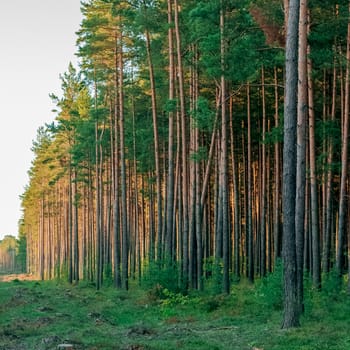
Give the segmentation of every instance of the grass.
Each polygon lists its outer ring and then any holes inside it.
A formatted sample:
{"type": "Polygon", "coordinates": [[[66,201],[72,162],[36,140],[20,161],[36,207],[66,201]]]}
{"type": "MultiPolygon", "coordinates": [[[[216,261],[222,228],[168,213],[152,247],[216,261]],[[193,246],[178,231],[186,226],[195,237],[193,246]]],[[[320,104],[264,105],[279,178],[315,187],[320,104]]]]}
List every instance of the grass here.
{"type": "Polygon", "coordinates": [[[113,349],[124,350],[170,350],[174,349],[193,350],[197,349],[218,350],[225,349],[250,350],[255,348],[269,350],[350,350],[349,322],[350,318],[350,300],[346,293],[320,292],[309,289],[306,294],[306,310],[302,320],[302,327],[285,331],[280,328],[282,314],[280,300],[280,293],[276,292],[276,280],[264,280],[254,287],[244,282],[233,286],[231,296],[195,293],[185,296],[165,290],[154,290],[146,291],[132,285],[130,292],[118,291],[109,286],[97,292],[92,285],[82,282],[78,285],[72,286],[61,282],[49,281],[42,282],[24,281],[0,282],[0,349],[33,350],[57,349],[58,344],[69,343],[74,345],[74,349],[105,350],[113,349]]]}

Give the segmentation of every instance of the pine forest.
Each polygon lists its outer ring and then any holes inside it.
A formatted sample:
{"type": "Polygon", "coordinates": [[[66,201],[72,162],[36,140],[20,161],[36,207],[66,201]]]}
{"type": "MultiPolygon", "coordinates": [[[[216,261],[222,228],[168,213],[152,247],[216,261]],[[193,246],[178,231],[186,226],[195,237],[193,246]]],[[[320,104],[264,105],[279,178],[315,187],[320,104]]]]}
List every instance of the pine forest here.
{"type": "Polygon", "coordinates": [[[280,270],[283,277],[283,329],[298,326],[304,307],[305,280],[310,281],[312,289],[321,290],[325,280],[332,275],[339,289],[350,289],[350,208],[348,201],[350,190],[348,145],[350,93],[350,2],[342,0],[212,0],[208,1],[178,0],[85,0],[80,3],[83,17],[77,36],[78,68],[67,62],[67,71],[60,76],[62,95],[50,95],[55,109],[55,122],[42,125],[31,148],[35,156],[29,173],[29,182],[21,198],[23,214],[20,224],[20,238],[26,241],[26,270],[42,280],[60,279],[76,285],[79,281],[90,281],[98,291],[111,284],[118,289],[127,290],[143,284],[183,293],[211,288],[218,294],[229,294],[242,279],[251,284],[280,270]]]}

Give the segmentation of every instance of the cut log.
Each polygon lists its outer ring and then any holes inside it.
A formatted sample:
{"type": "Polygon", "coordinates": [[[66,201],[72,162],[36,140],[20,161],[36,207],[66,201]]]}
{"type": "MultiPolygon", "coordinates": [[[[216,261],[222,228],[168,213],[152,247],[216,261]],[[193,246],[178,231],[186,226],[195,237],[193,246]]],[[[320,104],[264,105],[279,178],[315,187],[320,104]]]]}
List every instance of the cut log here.
{"type": "Polygon", "coordinates": [[[58,349],[73,350],[73,345],[71,344],[60,344],[57,346],[57,350],[58,349]]]}

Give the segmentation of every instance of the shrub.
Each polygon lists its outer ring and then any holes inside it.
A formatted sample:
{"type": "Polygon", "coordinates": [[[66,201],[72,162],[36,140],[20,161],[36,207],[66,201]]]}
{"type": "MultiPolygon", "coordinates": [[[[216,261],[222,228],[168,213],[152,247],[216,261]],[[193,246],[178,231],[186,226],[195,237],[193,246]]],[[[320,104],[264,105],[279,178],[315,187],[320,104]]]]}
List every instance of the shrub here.
{"type": "Polygon", "coordinates": [[[177,293],[182,291],[181,285],[179,277],[179,272],[178,267],[176,263],[171,263],[156,261],[147,261],[144,266],[144,271],[142,279],[141,284],[144,288],[154,292],[156,296],[161,297],[161,290],[166,289],[172,292],[177,293]]]}
{"type": "Polygon", "coordinates": [[[262,278],[256,282],[256,294],[257,301],[270,309],[278,310],[282,309],[283,300],[282,291],[282,263],[277,263],[275,269],[275,271],[262,278]]]}

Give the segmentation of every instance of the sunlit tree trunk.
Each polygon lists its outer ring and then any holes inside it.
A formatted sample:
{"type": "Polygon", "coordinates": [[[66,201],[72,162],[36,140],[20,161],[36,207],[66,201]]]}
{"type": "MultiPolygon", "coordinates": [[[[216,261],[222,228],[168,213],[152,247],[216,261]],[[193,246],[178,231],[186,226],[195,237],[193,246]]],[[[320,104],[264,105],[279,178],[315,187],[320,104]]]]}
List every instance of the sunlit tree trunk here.
{"type": "Polygon", "coordinates": [[[233,232],[234,236],[234,250],[233,252],[234,256],[233,271],[236,277],[240,277],[240,261],[241,263],[240,255],[240,246],[241,242],[240,237],[240,213],[239,192],[239,188],[237,172],[237,164],[235,150],[234,134],[233,121],[233,99],[234,98],[230,97],[229,122],[229,126],[231,149],[231,164],[232,170],[233,192],[233,212],[234,228],[233,232]]]}
{"type": "Polygon", "coordinates": [[[221,211],[222,209],[222,229],[223,251],[223,292],[229,294],[230,290],[230,278],[229,274],[230,270],[230,241],[229,226],[228,203],[228,192],[227,169],[228,156],[227,153],[227,135],[226,90],[226,83],[224,75],[225,69],[225,56],[226,52],[225,43],[225,32],[224,28],[225,24],[225,11],[222,2],[220,14],[220,26],[221,40],[220,44],[221,48],[221,67],[222,71],[221,80],[221,126],[220,167],[219,165],[220,173],[220,184],[222,196],[221,211]]]}
{"type": "MultiPolygon", "coordinates": [[[[45,238],[44,240],[45,234],[45,211],[44,194],[42,194],[42,198],[40,200],[40,205],[39,224],[40,222],[39,231],[38,246],[39,246],[37,250],[38,256],[38,262],[40,262],[36,265],[39,267],[39,271],[40,279],[43,280],[45,279],[45,268],[44,264],[45,258],[45,248],[44,250],[45,244],[45,238]]],[[[37,270],[37,267],[34,268],[37,270]]]]}
{"type": "Polygon", "coordinates": [[[299,36],[298,74],[298,95],[297,118],[297,145],[296,156],[297,160],[296,167],[296,196],[295,219],[297,267],[297,296],[301,313],[303,310],[303,265],[305,213],[305,191],[306,169],[306,124],[308,113],[308,89],[307,66],[307,16],[307,0],[301,0],[300,5],[299,36]]]}
{"type": "Polygon", "coordinates": [[[248,278],[250,282],[254,282],[254,252],[253,254],[254,240],[252,222],[252,166],[252,152],[251,129],[251,117],[250,94],[250,86],[247,82],[247,167],[246,165],[247,171],[247,225],[246,229],[247,251],[247,267],[248,278]]]}
{"type": "MultiPolygon", "coordinates": [[[[169,128],[168,135],[168,169],[167,184],[166,227],[165,250],[166,257],[173,261],[175,255],[174,250],[173,241],[174,229],[173,231],[174,217],[174,111],[172,107],[169,113],[169,119],[168,124],[169,128]]],[[[172,6],[172,1],[168,0],[167,5],[168,3],[168,47],[169,69],[169,100],[172,105],[174,98],[174,84],[175,74],[174,70],[175,66],[174,64],[173,31],[172,25],[173,21],[172,14],[173,11],[172,6]]]]}
{"type": "Polygon", "coordinates": [[[188,254],[189,250],[188,242],[189,224],[188,192],[188,182],[187,141],[187,136],[185,100],[184,82],[181,43],[179,20],[179,5],[177,0],[174,0],[174,15],[175,31],[177,55],[177,66],[179,90],[180,112],[181,136],[182,180],[182,208],[183,218],[182,222],[183,252],[182,260],[183,280],[185,287],[188,283],[188,276],[189,258],[188,254]]]}
{"type": "Polygon", "coordinates": [[[123,78],[123,40],[122,33],[120,33],[119,38],[119,55],[118,53],[119,77],[118,91],[119,101],[119,121],[120,143],[120,156],[121,190],[121,211],[122,245],[122,252],[121,257],[122,271],[122,289],[128,290],[129,285],[128,281],[129,267],[129,250],[127,217],[127,203],[126,174],[125,139],[124,112],[124,101],[123,78]]]}
{"type": "MultiPolygon", "coordinates": [[[[281,186],[280,171],[280,145],[278,141],[276,141],[274,147],[274,200],[273,223],[274,231],[273,235],[274,239],[274,259],[275,265],[280,256],[281,249],[280,218],[280,190],[281,186]]],[[[274,71],[274,84],[275,88],[274,91],[275,105],[274,109],[275,113],[275,128],[279,128],[279,103],[278,82],[277,69],[275,66],[274,71]]]]}
{"type": "Polygon", "coordinates": [[[155,161],[156,183],[157,210],[157,230],[156,228],[157,236],[157,259],[160,260],[162,255],[161,249],[162,245],[162,224],[163,220],[162,211],[162,199],[161,178],[159,156],[160,158],[158,126],[157,115],[156,90],[155,86],[154,71],[151,50],[151,45],[150,34],[147,29],[145,34],[146,40],[146,45],[147,57],[151,90],[152,116],[153,124],[154,146],[155,161]]]}
{"type": "Polygon", "coordinates": [[[262,167],[261,184],[261,198],[260,221],[260,276],[266,276],[266,247],[267,249],[266,242],[267,237],[266,230],[266,216],[267,196],[266,179],[267,175],[266,156],[266,145],[265,141],[266,131],[266,108],[265,85],[265,72],[264,67],[262,67],[261,74],[262,86],[261,90],[262,98],[262,143],[261,148],[262,156],[261,163],[262,167]]]}
{"type": "Polygon", "coordinates": [[[74,261],[73,265],[74,269],[73,280],[76,282],[80,281],[79,280],[79,223],[78,204],[79,206],[78,199],[77,178],[76,169],[73,169],[73,176],[72,181],[73,179],[72,189],[73,211],[73,222],[74,226],[73,231],[73,253],[74,261]]]}
{"type": "MultiPolygon", "coordinates": [[[[118,126],[119,108],[119,97],[118,93],[119,89],[118,62],[118,45],[116,45],[115,50],[115,78],[114,85],[115,83],[114,112],[114,142],[113,147],[114,163],[113,180],[114,196],[113,213],[114,247],[113,251],[114,259],[114,284],[116,288],[122,288],[121,277],[121,272],[120,268],[121,260],[121,250],[120,227],[120,198],[119,194],[120,186],[119,165],[120,161],[119,152],[119,130],[118,126]]],[[[118,43],[118,37],[116,34],[115,38],[118,43]]]]}
{"type": "MultiPolygon", "coordinates": [[[[71,283],[73,282],[73,210],[72,189],[72,169],[70,164],[67,166],[69,167],[68,171],[69,175],[68,184],[68,282],[71,283]]],[[[71,163],[71,160],[69,160],[69,163],[71,163]]]]}

